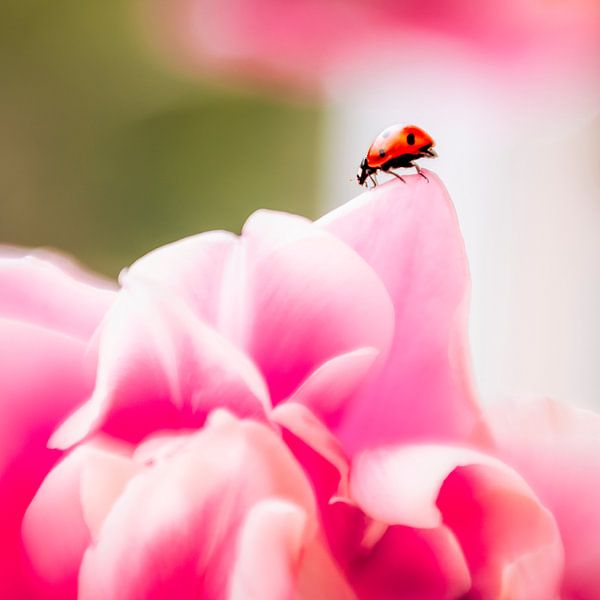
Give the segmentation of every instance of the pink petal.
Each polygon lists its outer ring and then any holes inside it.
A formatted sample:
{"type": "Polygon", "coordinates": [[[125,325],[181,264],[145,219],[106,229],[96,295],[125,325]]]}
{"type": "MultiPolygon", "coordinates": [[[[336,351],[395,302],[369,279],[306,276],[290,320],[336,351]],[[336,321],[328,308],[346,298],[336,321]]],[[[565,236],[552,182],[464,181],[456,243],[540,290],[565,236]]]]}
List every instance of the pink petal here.
{"type": "MultiPolygon", "coordinates": [[[[80,572],[79,597],[83,600],[103,598],[203,598],[207,600],[227,597],[228,581],[238,556],[241,528],[249,511],[259,502],[272,498],[297,506],[314,521],[314,502],[309,485],[287,449],[275,433],[267,427],[250,421],[240,421],[222,411],[212,415],[203,430],[190,437],[187,444],[174,454],[157,461],[132,479],[102,525],[96,545],[87,550],[80,572]]],[[[297,539],[294,526],[288,534],[274,540],[293,550],[297,539]]],[[[277,583],[285,586],[285,577],[277,583]]]]}
{"type": "Polygon", "coordinates": [[[379,353],[376,348],[367,347],[357,349],[335,357],[323,363],[307,377],[287,401],[304,404],[323,420],[330,423],[338,420],[346,408],[346,402],[351,399],[365,380],[379,353]]]}
{"type": "Polygon", "coordinates": [[[385,356],[393,330],[393,311],[388,294],[372,269],[355,253],[333,236],[321,231],[306,220],[281,213],[259,211],[250,217],[243,229],[243,238],[247,243],[247,259],[248,281],[246,291],[250,310],[246,349],[260,367],[268,382],[274,404],[289,396],[306,377],[325,361],[362,347],[373,347],[385,356]]]}
{"type": "Polygon", "coordinates": [[[440,492],[437,503],[444,516],[444,522],[455,534],[467,559],[473,582],[472,592],[476,598],[513,598],[517,600],[545,600],[559,597],[563,568],[563,548],[555,521],[551,513],[543,507],[530,490],[522,489],[521,483],[514,473],[478,465],[459,468],[447,478],[440,492]]]}
{"type": "Polygon", "coordinates": [[[362,554],[357,556],[349,567],[351,580],[361,599],[368,600],[454,600],[469,591],[471,582],[467,565],[459,545],[451,531],[443,526],[433,529],[417,529],[406,527],[395,526],[387,528],[385,532],[367,552],[364,547],[362,554]]]}
{"type": "Polygon", "coordinates": [[[291,394],[303,379],[327,360],[362,347],[371,347],[383,353],[387,350],[393,326],[393,311],[386,291],[368,265],[334,237],[316,228],[306,219],[293,215],[263,210],[252,215],[245,224],[241,238],[222,232],[211,232],[191,237],[155,250],[135,263],[122,279],[131,289],[142,286],[180,297],[193,312],[240,348],[246,350],[258,364],[267,380],[274,403],[291,394]]]}
{"type": "Polygon", "coordinates": [[[334,560],[326,543],[320,536],[316,536],[312,540],[308,540],[304,545],[298,572],[294,600],[359,600],[348,581],[334,560]]]}
{"type": "Polygon", "coordinates": [[[305,406],[292,402],[285,402],[274,408],[270,415],[271,421],[281,426],[283,430],[283,438],[299,463],[304,469],[313,484],[317,498],[321,506],[328,505],[333,495],[347,496],[349,464],[339,443],[326,426],[305,406]]]}
{"type": "Polygon", "coordinates": [[[87,446],[88,454],[81,474],[80,493],[82,510],[85,523],[94,542],[98,539],[100,530],[114,503],[120,496],[129,481],[142,467],[129,457],[130,451],[126,446],[120,447],[115,440],[110,439],[107,441],[101,440],[87,446]]]}
{"type": "Polygon", "coordinates": [[[600,478],[600,415],[545,399],[501,404],[491,408],[487,416],[501,457],[517,469],[556,518],[565,549],[565,573],[561,599],[591,600],[597,598],[600,587],[600,478]]]}
{"type": "Polygon", "coordinates": [[[224,304],[238,299],[238,279],[241,275],[239,238],[232,233],[221,231],[213,231],[191,236],[159,248],[138,259],[121,277],[122,282],[130,287],[140,284],[147,287],[149,285],[166,290],[171,294],[184,300],[196,315],[219,330],[235,334],[235,323],[228,323],[229,312],[224,309],[224,304]]]}
{"type": "Polygon", "coordinates": [[[388,361],[380,377],[361,390],[352,412],[341,425],[339,435],[347,447],[354,450],[374,444],[410,439],[439,440],[468,440],[480,433],[476,431],[479,411],[474,398],[469,365],[466,329],[469,283],[467,260],[454,209],[443,185],[433,173],[428,172],[429,183],[417,176],[406,176],[407,183],[392,182],[367,192],[317,221],[317,225],[333,233],[359,253],[372,267],[384,283],[395,306],[395,334],[388,361]]]}
{"type": "Polygon", "coordinates": [[[322,516],[332,553],[361,599],[368,600],[390,600],[394,599],[417,600],[455,600],[470,589],[471,581],[468,568],[461,549],[453,533],[443,525],[432,529],[420,529],[383,523],[372,519],[359,508],[347,502],[332,502],[322,516]]]}
{"type": "Polygon", "coordinates": [[[147,290],[139,284],[122,290],[101,331],[98,370],[95,390],[90,400],[64,423],[51,439],[51,446],[66,447],[84,438],[99,427],[118,437],[135,442],[154,431],[163,429],[200,426],[211,409],[221,406],[230,408],[241,415],[263,416],[269,405],[267,390],[261,376],[249,359],[222,336],[196,316],[183,301],[151,287],[147,290]]]}
{"type": "Polygon", "coordinates": [[[307,516],[298,506],[278,500],[265,500],[256,504],[250,511],[242,527],[238,541],[238,554],[233,569],[230,596],[231,600],[278,600],[293,599],[295,590],[297,574],[304,543],[307,516]]]}
{"type": "Polygon", "coordinates": [[[279,500],[269,499],[257,503],[248,514],[238,540],[238,554],[232,577],[231,591],[228,597],[232,600],[283,600],[287,598],[299,600],[357,600],[355,595],[332,560],[308,515],[296,505],[279,500]]]}
{"type": "Polygon", "coordinates": [[[453,532],[462,548],[472,576],[474,597],[495,599],[501,597],[537,600],[558,597],[563,563],[562,545],[553,516],[540,502],[522,478],[508,466],[489,456],[464,448],[427,445],[368,450],[358,456],[352,466],[350,481],[351,496],[369,516],[384,523],[434,528],[442,523],[453,532]]]}
{"type": "Polygon", "coordinates": [[[457,467],[474,464],[486,465],[501,472],[511,470],[496,459],[479,452],[466,448],[421,444],[376,449],[362,452],[353,459],[350,482],[350,495],[373,519],[390,524],[408,525],[421,528],[431,528],[439,526],[442,522],[442,515],[435,503],[443,483],[450,473],[457,467]]]}
{"type": "Polygon", "coordinates": [[[85,523],[80,501],[80,480],[85,450],[77,449],[74,453],[55,467],[45,479],[28,508],[23,521],[23,541],[28,557],[32,564],[38,586],[37,595],[42,597],[71,598],[76,596],[79,565],[84,552],[91,540],[90,533],[85,523]]]}
{"type": "Polygon", "coordinates": [[[115,296],[113,287],[103,279],[91,275],[61,256],[38,252],[32,255],[24,255],[20,252],[14,251],[9,253],[0,249],[0,316],[25,321],[55,330],[82,339],[88,339],[91,335],[108,309],[115,296]]]}
{"type": "Polygon", "coordinates": [[[22,517],[37,488],[60,454],[47,449],[46,442],[53,429],[90,391],[92,382],[88,380],[82,367],[85,345],[77,339],[32,324],[0,319],[0,532],[0,571],[4,574],[0,579],[0,598],[18,598],[24,595],[20,559],[21,551],[20,530],[22,517]]]}
{"type": "Polygon", "coordinates": [[[104,519],[127,482],[139,467],[124,455],[113,443],[99,441],[76,449],[55,467],[45,479],[27,510],[23,522],[23,538],[25,547],[35,573],[37,586],[36,597],[49,598],[67,598],[76,596],[79,567],[84,552],[98,531],[104,519]]]}

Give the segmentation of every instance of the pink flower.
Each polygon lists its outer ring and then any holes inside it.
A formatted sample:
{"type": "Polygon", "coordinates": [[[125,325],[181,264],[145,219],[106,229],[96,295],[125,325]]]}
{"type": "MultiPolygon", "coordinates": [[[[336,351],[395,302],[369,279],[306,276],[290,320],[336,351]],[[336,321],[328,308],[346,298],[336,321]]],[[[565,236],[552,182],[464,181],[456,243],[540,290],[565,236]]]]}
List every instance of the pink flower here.
{"type": "Polygon", "coordinates": [[[208,232],[162,247],[134,263],[120,278],[121,289],[98,333],[98,362],[96,384],[91,399],[54,434],[51,444],[65,448],[98,429],[135,443],[160,428],[199,427],[210,410],[225,406],[239,415],[266,420],[272,407],[289,400],[308,406],[337,433],[348,450],[400,439],[475,439],[479,413],[471,388],[465,337],[468,282],[466,257],[452,206],[440,182],[425,184],[413,179],[403,191],[384,185],[314,223],[293,215],[260,210],[249,218],[240,237],[224,232],[208,232]]]}
{"type": "Polygon", "coordinates": [[[2,568],[9,564],[14,574],[6,597],[60,598],[353,599],[593,599],[599,592],[600,419],[545,400],[481,413],[471,387],[465,331],[469,274],[455,215],[442,184],[431,172],[429,185],[418,176],[380,186],[313,223],[292,215],[261,211],[249,218],[240,237],[223,232],[204,233],[155,250],[122,274],[117,294],[78,281],[48,262],[9,258],[10,270],[0,271],[1,315],[10,326],[33,328],[75,345],[72,352],[25,337],[20,356],[13,338],[1,337],[9,368],[2,372],[2,419],[19,423],[6,431],[27,440],[27,454],[2,453],[3,516],[14,534],[3,540],[2,568]],[[44,448],[43,441],[62,418],[49,444],[66,452],[52,469],[58,453],[44,448]],[[24,490],[4,472],[24,474],[29,482],[24,490]],[[37,356],[35,372],[22,367],[23,357],[37,356]],[[566,486],[557,477],[556,466],[565,472],[566,486]]]}

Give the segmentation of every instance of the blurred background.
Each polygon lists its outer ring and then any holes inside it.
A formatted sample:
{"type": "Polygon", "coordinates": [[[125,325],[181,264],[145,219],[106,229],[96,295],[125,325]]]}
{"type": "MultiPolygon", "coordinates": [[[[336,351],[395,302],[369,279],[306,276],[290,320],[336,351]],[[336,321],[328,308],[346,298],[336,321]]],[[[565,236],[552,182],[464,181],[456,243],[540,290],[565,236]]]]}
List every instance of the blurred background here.
{"type": "Polygon", "coordinates": [[[372,138],[390,123],[409,122],[422,126],[437,140],[440,159],[423,165],[440,173],[454,200],[465,239],[473,278],[470,330],[476,378],[484,400],[522,394],[546,394],[584,406],[600,407],[600,3],[596,0],[438,0],[294,0],[109,0],[93,3],[70,0],[3,0],[0,4],[0,242],[58,248],[110,278],[152,247],[214,227],[238,231],[249,213],[263,206],[315,217],[359,193],[353,175],[372,138]]]}
{"type": "Polygon", "coordinates": [[[52,246],[72,254],[89,267],[114,277],[125,266],[154,247],[201,230],[219,228],[238,230],[248,215],[260,205],[316,215],[316,164],[314,148],[318,147],[321,107],[315,103],[290,101],[255,88],[231,87],[236,84],[187,76],[165,60],[151,36],[142,4],[126,0],[83,2],[79,0],[1,0],[0,7],[0,241],[29,246],[52,246]]]}

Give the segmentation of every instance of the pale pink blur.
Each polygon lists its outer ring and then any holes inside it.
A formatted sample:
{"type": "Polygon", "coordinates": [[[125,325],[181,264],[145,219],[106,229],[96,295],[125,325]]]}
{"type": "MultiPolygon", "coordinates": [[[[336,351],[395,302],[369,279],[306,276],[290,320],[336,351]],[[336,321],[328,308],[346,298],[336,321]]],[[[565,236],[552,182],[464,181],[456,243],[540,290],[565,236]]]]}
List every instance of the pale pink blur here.
{"type": "Polygon", "coordinates": [[[451,69],[455,68],[451,55],[457,50],[469,56],[472,65],[481,64],[513,85],[517,82],[536,85],[542,80],[580,80],[594,72],[600,61],[600,5],[592,0],[566,1],[529,0],[483,1],[455,0],[433,3],[416,0],[380,0],[374,1],[304,0],[285,2],[274,0],[212,1],[206,0],[154,0],[148,13],[152,34],[168,57],[185,69],[239,79],[281,84],[293,88],[313,91],[342,77],[364,77],[370,69],[378,70],[382,64],[394,63],[400,78],[403,64],[420,63],[423,56],[432,55],[451,69]],[[443,45],[445,52],[437,51],[443,45]]]}

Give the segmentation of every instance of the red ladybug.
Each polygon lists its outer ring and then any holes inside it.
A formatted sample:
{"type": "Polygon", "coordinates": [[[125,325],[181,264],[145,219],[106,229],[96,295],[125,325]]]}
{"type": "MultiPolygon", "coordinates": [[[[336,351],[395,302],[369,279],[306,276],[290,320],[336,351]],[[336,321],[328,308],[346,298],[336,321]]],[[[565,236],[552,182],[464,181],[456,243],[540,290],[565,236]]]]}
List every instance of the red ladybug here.
{"type": "Polygon", "coordinates": [[[359,185],[365,185],[368,177],[374,185],[378,185],[374,175],[380,170],[391,174],[404,182],[401,176],[392,171],[392,169],[414,167],[420,175],[428,181],[418,165],[414,164],[415,160],[424,157],[432,158],[438,156],[433,149],[435,143],[429,134],[420,128],[412,125],[405,125],[397,124],[389,127],[379,134],[371,145],[366,157],[362,160],[357,178],[359,185]]]}

